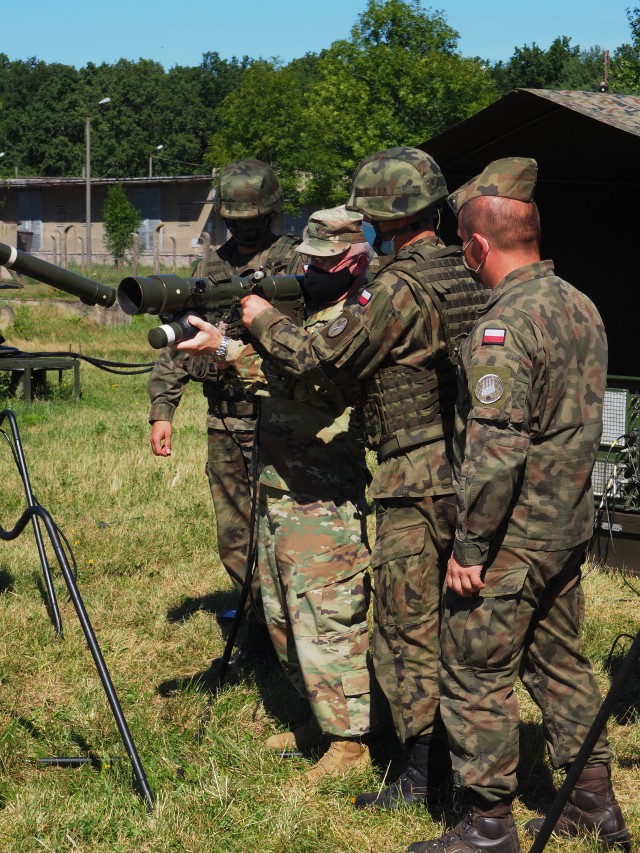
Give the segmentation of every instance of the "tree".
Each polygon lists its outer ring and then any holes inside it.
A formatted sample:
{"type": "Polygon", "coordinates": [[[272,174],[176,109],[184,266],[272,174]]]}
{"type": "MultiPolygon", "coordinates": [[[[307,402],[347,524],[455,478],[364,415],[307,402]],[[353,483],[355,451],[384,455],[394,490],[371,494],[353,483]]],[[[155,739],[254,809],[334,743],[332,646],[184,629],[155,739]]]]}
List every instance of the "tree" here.
{"type": "Polygon", "coordinates": [[[501,96],[517,88],[562,89],[596,91],[602,78],[603,68],[603,52],[599,45],[583,51],[578,45],[573,46],[569,37],[563,36],[555,39],[546,51],[535,43],[515,48],[513,56],[505,63],[501,62],[496,63],[491,70],[501,96]]]}
{"type": "Polygon", "coordinates": [[[134,233],[139,227],[141,219],[140,213],[129,201],[121,184],[116,184],[108,189],[103,211],[103,216],[105,232],[105,245],[114,258],[116,267],[118,267],[120,262],[133,247],[136,238],[134,233]]]}
{"type": "Polygon", "coordinates": [[[371,0],[352,29],[350,40],[336,42],[319,57],[314,78],[306,95],[306,106],[301,139],[305,170],[308,177],[302,198],[309,203],[344,201],[349,189],[351,175],[360,160],[377,150],[398,145],[415,146],[488,105],[497,96],[493,80],[481,59],[463,58],[457,50],[458,33],[449,26],[442,14],[423,9],[420,0],[371,0]]]}
{"type": "Polygon", "coordinates": [[[631,44],[622,44],[615,52],[612,59],[610,81],[611,87],[614,91],[625,94],[640,94],[640,8],[626,9],[631,32],[631,44]]]}

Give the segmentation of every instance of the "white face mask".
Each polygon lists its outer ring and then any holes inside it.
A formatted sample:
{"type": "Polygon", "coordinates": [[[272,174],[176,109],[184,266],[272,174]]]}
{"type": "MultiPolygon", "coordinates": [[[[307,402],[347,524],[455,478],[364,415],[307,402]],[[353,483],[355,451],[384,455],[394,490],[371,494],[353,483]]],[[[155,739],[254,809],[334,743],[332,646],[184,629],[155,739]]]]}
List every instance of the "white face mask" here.
{"type": "Polygon", "coordinates": [[[482,258],[476,268],[472,268],[468,263],[466,259],[466,250],[471,244],[474,240],[473,236],[462,246],[462,262],[465,268],[472,276],[477,277],[481,268],[486,260],[486,256],[482,258]]]}

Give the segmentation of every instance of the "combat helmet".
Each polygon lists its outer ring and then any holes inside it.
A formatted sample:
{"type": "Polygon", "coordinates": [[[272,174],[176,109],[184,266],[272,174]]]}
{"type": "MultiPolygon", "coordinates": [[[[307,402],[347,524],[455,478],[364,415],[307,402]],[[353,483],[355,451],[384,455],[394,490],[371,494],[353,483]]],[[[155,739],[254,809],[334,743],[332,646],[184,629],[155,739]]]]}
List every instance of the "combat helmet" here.
{"type": "Polygon", "coordinates": [[[219,171],[213,205],[215,212],[225,219],[238,219],[262,216],[282,211],[283,206],[283,196],[282,191],[272,167],[268,164],[256,159],[243,159],[230,164],[219,171]]]}
{"type": "Polygon", "coordinates": [[[441,201],[447,197],[448,191],[444,176],[433,158],[421,150],[408,147],[396,147],[375,153],[362,161],[354,173],[351,194],[346,206],[348,210],[360,212],[366,219],[373,221],[390,221],[424,212],[437,207],[441,201]]]}

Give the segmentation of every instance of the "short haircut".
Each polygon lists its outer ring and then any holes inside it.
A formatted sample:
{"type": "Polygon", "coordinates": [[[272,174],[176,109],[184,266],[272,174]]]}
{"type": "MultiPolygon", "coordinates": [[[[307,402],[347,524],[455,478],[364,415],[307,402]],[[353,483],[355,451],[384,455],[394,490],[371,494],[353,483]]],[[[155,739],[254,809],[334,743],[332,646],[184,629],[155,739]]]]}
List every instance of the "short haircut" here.
{"type": "Polygon", "coordinates": [[[367,242],[363,242],[361,243],[356,243],[352,244],[351,250],[354,257],[361,254],[365,254],[369,263],[372,260],[375,254],[373,247],[367,242]]]}
{"type": "Polygon", "coordinates": [[[459,213],[458,224],[460,232],[469,237],[475,232],[482,234],[498,249],[506,252],[520,250],[539,250],[541,237],[540,221],[537,205],[533,202],[528,203],[496,196],[478,196],[465,203],[459,213]]]}

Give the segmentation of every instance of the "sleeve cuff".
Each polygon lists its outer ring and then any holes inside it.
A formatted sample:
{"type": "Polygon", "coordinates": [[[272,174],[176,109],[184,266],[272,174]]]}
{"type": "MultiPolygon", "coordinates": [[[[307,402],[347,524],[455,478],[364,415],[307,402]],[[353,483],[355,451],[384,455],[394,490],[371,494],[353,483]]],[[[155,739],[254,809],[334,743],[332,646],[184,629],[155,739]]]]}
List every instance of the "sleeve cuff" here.
{"type": "Polygon", "coordinates": [[[240,355],[242,351],[246,348],[247,344],[240,340],[231,339],[229,343],[224,361],[224,363],[232,363],[236,361],[240,355]]]}
{"type": "Polygon", "coordinates": [[[459,564],[468,566],[483,565],[487,559],[489,548],[489,543],[481,541],[463,541],[456,536],[453,549],[453,555],[459,564]]]}
{"type": "Polygon", "coordinates": [[[175,410],[175,406],[167,403],[152,403],[149,416],[149,423],[153,423],[156,421],[167,421],[172,422],[175,410]]]}

